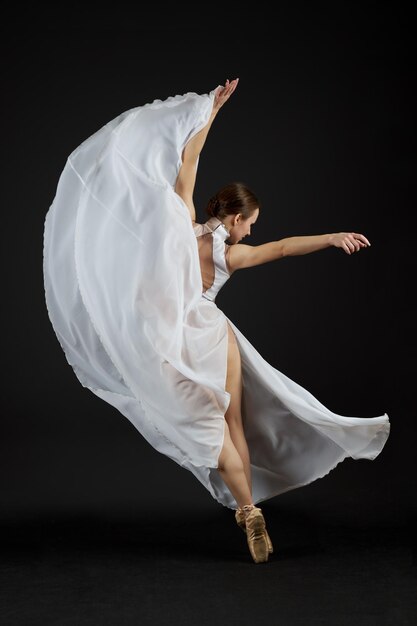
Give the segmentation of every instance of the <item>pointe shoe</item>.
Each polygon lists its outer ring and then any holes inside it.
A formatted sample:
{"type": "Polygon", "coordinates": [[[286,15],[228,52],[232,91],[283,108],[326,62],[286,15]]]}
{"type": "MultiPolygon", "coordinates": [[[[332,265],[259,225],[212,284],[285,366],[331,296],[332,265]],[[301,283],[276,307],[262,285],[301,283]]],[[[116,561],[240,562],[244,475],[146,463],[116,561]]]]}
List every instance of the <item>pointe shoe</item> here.
{"type": "MultiPolygon", "coordinates": [[[[246,524],[245,515],[242,509],[238,508],[235,513],[235,518],[238,525],[242,530],[245,534],[246,532],[246,524]]],[[[273,546],[270,538],[266,528],[265,529],[265,533],[268,545],[268,549],[269,553],[273,553],[273,546]]]]}
{"type": "Polygon", "coordinates": [[[246,516],[246,533],[248,546],[252,557],[255,563],[266,562],[269,556],[268,545],[265,533],[265,521],[261,509],[254,506],[246,516]]]}

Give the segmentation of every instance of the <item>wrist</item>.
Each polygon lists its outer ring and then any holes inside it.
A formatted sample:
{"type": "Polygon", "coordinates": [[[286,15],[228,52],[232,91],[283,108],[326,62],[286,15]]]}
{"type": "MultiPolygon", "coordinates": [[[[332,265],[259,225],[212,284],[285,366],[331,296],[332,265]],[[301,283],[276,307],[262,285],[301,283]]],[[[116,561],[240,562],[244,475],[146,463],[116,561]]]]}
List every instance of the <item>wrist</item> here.
{"type": "Polygon", "coordinates": [[[328,246],[333,246],[334,242],[334,233],[330,233],[332,234],[326,234],[325,236],[325,240],[328,246]]]}

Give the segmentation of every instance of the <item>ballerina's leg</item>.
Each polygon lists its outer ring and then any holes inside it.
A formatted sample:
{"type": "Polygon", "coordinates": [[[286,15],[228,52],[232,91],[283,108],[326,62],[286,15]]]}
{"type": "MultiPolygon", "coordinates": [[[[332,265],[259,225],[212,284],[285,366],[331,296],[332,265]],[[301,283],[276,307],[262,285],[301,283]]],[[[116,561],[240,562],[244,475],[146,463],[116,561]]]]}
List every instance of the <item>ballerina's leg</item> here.
{"type": "Polygon", "coordinates": [[[242,385],[242,375],[241,358],[239,349],[236,338],[229,324],[228,325],[229,340],[228,349],[228,359],[226,389],[231,395],[229,406],[225,414],[225,418],[228,424],[231,438],[238,452],[242,459],[246,476],[250,491],[252,491],[251,474],[250,457],[249,450],[243,428],[241,409],[242,385]]]}
{"type": "Polygon", "coordinates": [[[250,484],[250,473],[248,478],[249,455],[247,449],[246,440],[242,441],[242,435],[239,431],[238,419],[236,419],[236,410],[241,404],[235,402],[236,394],[241,392],[240,381],[240,360],[235,353],[238,349],[235,336],[228,324],[229,339],[228,350],[228,363],[226,385],[226,389],[231,395],[231,401],[225,415],[225,433],[223,446],[218,461],[218,470],[223,479],[236,501],[239,507],[253,503],[250,484]],[[232,430],[234,435],[237,446],[232,438],[232,430]],[[230,427],[228,422],[229,418],[232,426],[230,427]]]}

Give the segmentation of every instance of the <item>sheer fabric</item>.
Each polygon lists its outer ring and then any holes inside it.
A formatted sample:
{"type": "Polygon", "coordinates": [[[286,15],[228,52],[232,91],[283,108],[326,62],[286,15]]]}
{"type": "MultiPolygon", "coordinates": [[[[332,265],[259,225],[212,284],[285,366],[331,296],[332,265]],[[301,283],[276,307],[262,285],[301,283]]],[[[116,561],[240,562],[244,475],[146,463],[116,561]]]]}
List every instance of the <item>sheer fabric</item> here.
{"type": "Polygon", "coordinates": [[[241,355],[243,380],[242,415],[251,458],[254,504],[323,476],[345,457],[373,459],[380,453],[388,437],[390,425],[387,414],[374,418],[344,417],[331,412],[310,393],[266,362],[214,301],[219,290],[229,278],[227,231],[215,218],[193,226],[187,206],[174,191],[183,149],[191,137],[207,124],[213,105],[215,89],[207,94],[186,93],[159,100],[126,111],[97,131],[70,154],[60,178],[55,197],[45,219],[43,265],[46,303],[51,322],[68,361],[82,385],[119,410],[155,449],[191,471],[216,500],[230,508],[238,506],[218,472],[218,458],[223,446],[225,415],[231,397],[225,388],[227,370],[228,322],[236,337],[241,355]]]}

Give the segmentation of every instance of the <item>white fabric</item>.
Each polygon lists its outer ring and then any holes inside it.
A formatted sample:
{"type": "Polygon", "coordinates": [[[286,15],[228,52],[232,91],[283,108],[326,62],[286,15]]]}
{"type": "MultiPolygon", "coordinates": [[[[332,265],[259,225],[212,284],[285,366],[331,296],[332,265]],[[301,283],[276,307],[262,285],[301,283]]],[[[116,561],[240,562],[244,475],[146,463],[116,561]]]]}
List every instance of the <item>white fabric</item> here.
{"type": "MultiPolygon", "coordinates": [[[[345,457],[373,459],[381,452],[389,433],[388,414],[373,418],[343,417],[331,412],[302,387],[268,364],[211,299],[203,297],[197,242],[187,207],[173,189],[181,164],[182,150],[190,138],[208,123],[216,89],[207,94],[189,93],[151,102],[121,114],[85,141],[70,155],[59,180],[56,196],[45,218],[44,245],[44,273],[45,295],[50,320],[67,359],[82,385],[118,409],[156,449],[193,473],[220,503],[234,509],[238,505],[216,469],[224,437],[224,414],[231,398],[225,387],[227,364],[227,320],[236,334],[242,359],[243,377],[242,415],[252,463],[253,499],[256,503],[324,476],[345,457]]],[[[224,261],[218,256],[216,266],[225,268],[224,261]]],[[[216,288],[209,295],[215,298],[216,288]]]]}
{"type": "MultiPolygon", "coordinates": [[[[208,289],[204,291],[203,296],[208,299],[214,301],[218,292],[230,276],[227,265],[226,258],[225,241],[229,236],[229,231],[217,217],[213,216],[208,219],[204,225],[194,223],[194,232],[197,238],[200,236],[209,232],[214,234],[212,242],[212,251],[213,265],[215,269],[213,283],[208,289]]],[[[201,257],[200,264],[201,266],[201,257]]]]}

